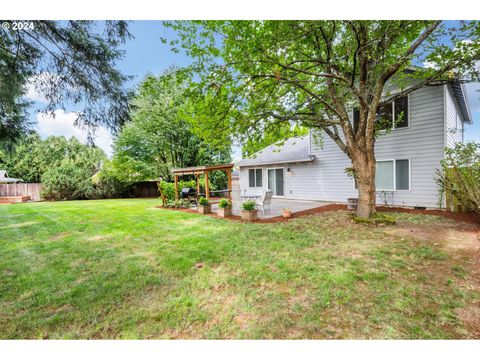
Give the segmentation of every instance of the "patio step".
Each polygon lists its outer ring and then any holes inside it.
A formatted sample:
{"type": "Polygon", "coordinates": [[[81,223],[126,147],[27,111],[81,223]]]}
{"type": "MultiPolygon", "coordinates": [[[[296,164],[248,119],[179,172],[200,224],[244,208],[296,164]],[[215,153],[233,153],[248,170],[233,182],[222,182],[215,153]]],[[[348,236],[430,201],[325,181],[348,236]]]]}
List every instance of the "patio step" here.
{"type": "Polygon", "coordinates": [[[31,200],[31,196],[9,196],[5,197],[0,197],[0,204],[10,204],[17,203],[26,202],[31,200]]]}

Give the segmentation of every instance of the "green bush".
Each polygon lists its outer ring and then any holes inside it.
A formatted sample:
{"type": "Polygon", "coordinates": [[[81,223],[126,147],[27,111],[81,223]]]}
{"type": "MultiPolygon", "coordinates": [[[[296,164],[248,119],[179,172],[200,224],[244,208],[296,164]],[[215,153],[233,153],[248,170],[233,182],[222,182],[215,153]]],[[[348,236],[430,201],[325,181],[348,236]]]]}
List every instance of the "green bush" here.
{"type": "Polygon", "coordinates": [[[102,198],[101,191],[98,190],[92,179],[92,170],[81,166],[73,161],[68,160],[62,162],[59,166],[53,167],[47,170],[42,177],[42,190],[41,197],[47,200],[67,200],[90,199],[102,198]]]}
{"type": "Polygon", "coordinates": [[[208,205],[209,203],[208,199],[204,198],[205,197],[200,197],[199,201],[199,205],[204,206],[208,205]]]}
{"type": "Polygon", "coordinates": [[[480,143],[471,142],[465,144],[459,143],[453,148],[445,148],[445,158],[442,162],[442,171],[437,171],[437,183],[439,184],[441,193],[440,204],[442,204],[444,195],[452,197],[455,202],[448,204],[461,210],[472,210],[480,214],[480,143]]]}
{"type": "Polygon", "coordinates": [[[231,202],[227,199],[223,198],[220,201],[218,206],[223,209],[226,208],[231,208],[232,206],[231,202]]]}
{"type": "MultiPolygon", "coordinates": [[[[175,188],[174,183],[167,182],[163,181],[162,180],[159,184],[160,189],[164,196],[166,197],[167,201],[171,201],[175,200],[175,188]]],[[[178,184],[178,189],[179,193],[183,188],[189,187],[187,188],[195,188],[196,190],[196,180],[191,180],[189,181],[179,181],[178,184]]],[[[202,178],[200,181],[200,186],[203,187],[204,182],[202,178]]]]}
{"type": "Polygon", "coordinates": [[[256,202],[253,200],[248,200],[242,203],[242,209],[246,211],[251,211],[256,210],[256,202]]]}
{"type": "Polygon", "coordinates": [[[192,204],[189,200],[185,199],[179,199],[181,200],[177,200],[166,202],[168,203],[164,205],[164,207],[171,208],[190,208],[192,204]]]}

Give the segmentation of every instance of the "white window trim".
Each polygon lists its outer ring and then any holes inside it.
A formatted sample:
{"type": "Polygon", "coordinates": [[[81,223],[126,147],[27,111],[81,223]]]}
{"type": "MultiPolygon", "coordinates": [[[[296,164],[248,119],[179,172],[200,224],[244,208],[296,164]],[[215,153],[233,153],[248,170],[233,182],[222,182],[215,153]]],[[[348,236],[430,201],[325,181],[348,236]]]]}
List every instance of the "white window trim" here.
{"type": "Polygon", "coordinates": [[[248,168],[247,174],[248,176],[248,188],[253,189],[263,188],[264,179],[263,168],[261,167],[256,167],[252,168],[248,168]],[[262,174],[262,186],[257,186],[256,171],[258,169],[260,169],[262,174]],[[250,186],[250,182],[249,173],[250,170],[254,170],[254,178],[255,186],[253,187],[250,186]]]}
{"type": "MultiPolygon", "coordinates": [[[[411,190],[411,158],[409,157],[403,157],[405,158],[391,159],[380,159],[376,160],[376,162],[380,162],[393,161],[393,181],[394,189],[380,189],[376,188],[376,191],[381,191],[398,192],[396,191],[403,192],[410,192],[411,190]],[[396,161],[398,161],[399,160],[408,160],[408,166],[409,184],[409,188],[407,189],[396,189],[396,161]]],[[[356,178],[352,177],[352,185],[354,190],[358,190],[358,189],[355,185],[355,179],[356,178]]]]}
{"type": "MultiPolygon", "coordinates": [[[[285,177],[286,173],[285,171],[285,167],[268,167],[267,169],[266,167],[266,172],[267,176],[266,177],[267,181],[266,185],[266,189],[269,190],[268,187],[269,186],[268,181],[268,170],[271,170],[282,169],[283,173],[283,180],[284,178],[283,185],[283,191],[284,195],[274,195],[272,194],[273,197],[278,198],[285,198],[285,177]]],[[[276,186],[276,173],[275,175],[275,188],[276,186]]],[[[273,194],[273,189],[272,192],[273,194]]]]}

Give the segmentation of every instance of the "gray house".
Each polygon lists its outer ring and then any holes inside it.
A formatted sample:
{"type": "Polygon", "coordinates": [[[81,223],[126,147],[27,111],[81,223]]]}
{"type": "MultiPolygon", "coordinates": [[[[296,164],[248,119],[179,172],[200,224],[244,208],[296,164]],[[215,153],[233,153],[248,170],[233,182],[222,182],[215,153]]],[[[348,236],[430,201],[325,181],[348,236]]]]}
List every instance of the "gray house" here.
{"type": "MultiPolygon", "coordinates": [[[[395,128],[377,139],[375,150],[377,162],[376,176],[377,194],[377,204],[385,203],[398,206],[437,207],[439,203],[439,190],[435,180],[436,169],[440,169],[440,162],[445,156],[444,149],[458,142],[463,142],[464,125],[472,123],[464,86],[458,82],[447,85],[422,87],[384,109],[393,120],[400,111],[404,114],[400,122],[392,121],[392,126],[396,122],[395,128]]],[[[310,133],[307,137],[289,139],[281,146],[272,145],[255,154],[252,158],[242,160],[236,164],[240,169],[240,192],[245,193],[261,193],[270,189],[274,196],[290,199],[346,202],[346,198],[358,196],[354,180],[345,173],[345,169],[351,166],[351,161],[328,136],[323,136],[320,144],[314,133],[310,133]]],[[[355,116],[351,113],[352,122],[355,116]]]]}

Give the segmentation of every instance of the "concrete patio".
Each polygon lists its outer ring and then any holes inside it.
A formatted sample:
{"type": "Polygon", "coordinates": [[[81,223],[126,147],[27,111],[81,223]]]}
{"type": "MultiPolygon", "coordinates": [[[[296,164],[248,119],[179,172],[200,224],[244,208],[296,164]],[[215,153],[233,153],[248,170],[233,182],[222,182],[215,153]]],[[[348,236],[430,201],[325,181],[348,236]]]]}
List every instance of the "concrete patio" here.
{"type": "MultiPolygon", "coordinates": [[[[258,215],[260,219],[267,219],[277,217],[282,215],[282,208],[289,208],[293,213],[306,210],[317,208],[331,204],[330,202],[312,201],[294,200],[278,198],[273,198],[271,202],[271,207],[266,206],[265,213],[260,210],[258,211],[258,215]]],[[[237,202],[234,197],[232,211],[234,215],[240,216],[241,205],[241,201],[237,200],[237,202]]],[[[218,204],[212,204],[212,212],[216,213],[218,208],[218,204]]]]}

